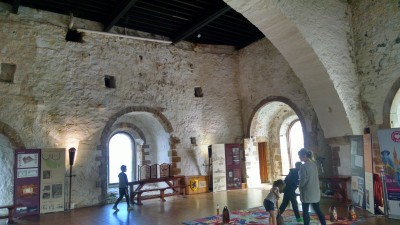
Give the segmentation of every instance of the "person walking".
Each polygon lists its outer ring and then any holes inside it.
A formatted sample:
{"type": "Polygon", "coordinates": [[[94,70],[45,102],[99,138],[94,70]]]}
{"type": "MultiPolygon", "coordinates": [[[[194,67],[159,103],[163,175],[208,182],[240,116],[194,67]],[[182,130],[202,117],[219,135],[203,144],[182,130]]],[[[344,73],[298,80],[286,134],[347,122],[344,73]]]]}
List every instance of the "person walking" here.
{"type": "Polygon", "coordinates": [[[289,170],[289,174],[285,177],[284,181],[286,185],[283,191],[284,195],[283,194],[283,199],[281,205],[280,204],[278,215],[282,215],[285,210],[289,202],[290,201],[292,205],[292,208],[294,212],[297,222],[303,222],[303,220],[300,216],[298,207],[298,203],[296,197],[296,192],[295,192],[298,187],[299,183],[299,171],[302,164],[301,162],[296,162],[295,164],[295,168],[293,168],[289,170]]]}
{"type": "Polygon", "coordinates": [[[127,171],[127,167],[124,165],[122,165],[120,169],[121,169],[121,171],[118,176],[119,178],[119,197],[115,203],[112,209],[116,211],[118,211],[120,210],[116,207],[123,198],[125,196],[127,204],[127,209],[130,210],[133,208],[130,205],[129,195],[128,190],[128,182],[127,175],[124,173],[127,171]]]}
{"type": "Polygon", "coordinates": [[[312,152],[302,148],[298,153],[300,160],[304,162],[304,163],[300,168],[299,176],[300,180],[299,181],[300,199],[302,203],[303,215],[304,225],[310,225],[309,205],[311,204],[320,221],[321,225],[326,225],[325,217],[319,206],[320,198],[320,189],[318,173],[318,169],[316,165],[312,160],[312,152]]]}

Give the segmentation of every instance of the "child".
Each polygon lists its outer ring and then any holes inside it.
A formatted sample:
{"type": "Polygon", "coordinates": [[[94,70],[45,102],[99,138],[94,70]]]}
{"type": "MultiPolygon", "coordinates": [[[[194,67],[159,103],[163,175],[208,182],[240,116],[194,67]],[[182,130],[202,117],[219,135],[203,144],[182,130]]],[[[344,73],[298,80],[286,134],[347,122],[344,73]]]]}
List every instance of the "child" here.
{"type": "Polygon", "coordinates": [[[128,189],[128,181],[127,176],[125,173],[127,170],[126,166],[124,165],[121,166],[121,171],[118,176],[119,178],[119,197],[114,205],[112,209],[116,211],[120,210],[117,207],[118,204],[122,199],[125,196],[128,208],[126,209],[131,210],[132,208],[129,202],[130,202],[129,198],[128,189]]]}
{"type": "Polygon", "coordinates": [[[264,200],[263,204],[266,210],[267,211],[268,211],[270,215],[269,218],[269,224],[276,225],[277,225],[277,223],[275,213],[275,206],[279,197],[279,195],[283,190],[285,186],[285,184],[283,180],[279,179],[279,180],[274,181],[273,186],[270,191],[270,192],[266,197],[264,200]]]}
{"type": "Polygon", "coordinates": [[[289,173],[284,180],[285,184],[284,193],[283,199],[279,209],[278,215],[283,214],[290,200],[297,222],[303,222],[302,218],[300,216],[298,208],[298,203],[296,198],[296,194],[295,192],[298,187],[299,181],[299,175],[298,175],[300,168],[302,164],[301,162],[296,162],[295,167],[294,169],[290,169],[289,173]]]}

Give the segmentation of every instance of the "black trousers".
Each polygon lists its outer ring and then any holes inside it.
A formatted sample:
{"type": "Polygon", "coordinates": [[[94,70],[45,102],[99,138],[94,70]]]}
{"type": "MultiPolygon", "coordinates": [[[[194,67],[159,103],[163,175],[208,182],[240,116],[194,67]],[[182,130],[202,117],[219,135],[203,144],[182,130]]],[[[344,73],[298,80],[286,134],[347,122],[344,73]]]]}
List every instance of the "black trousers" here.
{"type": "Polygon", "coordinates": [[[114,206],[115,208],[123,198],[125,196],[128,208],[129,206],[130,208],[130,202],[129,198],[128,189],[126,188],[119,188],[119,197],[116,202],[114,206]]]}
{"type": "Polygon", "coordinates": [[[303,213],[303,215],[304,225],[309,225],[310,223],[309,209],[309,205],[311,204],[321,223],[321,225],[326,225],[325,217],[321,210],[320,211],[319,202],[315,203],[302,203],[303,213]]]}
{"type": "Polygon", "coordinates": [[[296,218],[300,218],[300,216],[298,206],[298,202],[297,202],[295,190],[291,191],[292,190],[288,191],[284,191],[284,194],[282,202],[279,208],[279,213],[282,214],[285,210],[289,202],[290,201],[292,205],[293,210],[296,218]]]}

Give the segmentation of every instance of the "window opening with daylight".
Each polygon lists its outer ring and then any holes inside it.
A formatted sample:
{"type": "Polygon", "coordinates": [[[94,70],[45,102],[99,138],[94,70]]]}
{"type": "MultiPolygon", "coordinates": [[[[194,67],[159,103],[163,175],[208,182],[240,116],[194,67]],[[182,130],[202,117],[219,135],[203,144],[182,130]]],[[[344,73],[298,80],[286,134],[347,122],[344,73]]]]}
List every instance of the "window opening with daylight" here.
{"type": "Polygon", "coordinates": [[[302,127],[301,122],[297,119],[289,128],[289,135],[288,133],[289,141],[288,139],[289,145],[289,151],[291,168],[295,168],[295,163],[300,160],[298,156],[298,151],[302,148],[304,148],[304,140],[302,127]]]}
{"type": "Polygon", "coordinates": [[[134,180],[134,176],[135,166],[133,155],[134,157],[134,142],[131,136],[125,133],[117,133],[110,138],[109,145],[109,168],[108,172],[109,180],[109,184],[114,184],[119,182],[118,174],[121,172],[120,165],[126,165],[127,169],[126,173],[129,181],[134,180]]]}
{"type": "Polygon", "coordinates": [[[400,127],[400,89],[396,94],[393,100],[390,111],[390,122],[391,128],[396,128],[400,127]]]}

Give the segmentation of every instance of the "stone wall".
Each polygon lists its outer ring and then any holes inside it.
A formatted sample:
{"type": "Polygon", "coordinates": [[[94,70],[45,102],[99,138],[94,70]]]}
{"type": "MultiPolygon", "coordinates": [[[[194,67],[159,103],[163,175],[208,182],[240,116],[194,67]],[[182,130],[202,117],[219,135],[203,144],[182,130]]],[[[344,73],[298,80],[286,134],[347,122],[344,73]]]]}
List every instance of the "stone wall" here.
{"type": "Polygon", "coordinates": [[[262,31],[284,57],[296,75],[301,81],[313,106],[326,138],[354,134],[361,134],[365,125],[364,117],[359,96],[359,85],[355,71],[355,63],[352,59],[352,36],[348,4],[343,1],[331,1],[327,2],[308,0],[304,1],[276,0],[255,0],[239,1],[225,0],[231,7],[242,14],[262,31]]]}
{"type": "MultiPolygon", "coordinates": [[[[174,166],[174,174],[193,175],[206,174],[206,168],[201,165],[207,162],[207,145],[236,142],[250,136],[250,125],[253,115],[266,100],[278,96],[289,100],[299,117],[305,121],[305,146],[319,155],[332,158],[326,165],[327,174],[341,174],[347,166],[341,162],[349,146],[344,140],[348,131],[347,119],[354,134],[361,134],[363,126],[369,125],[374,139],[378,129],[383,127],[383,107],[391,85],[398,83],[400,64],[400,5],[395,1],[364,1],[360,0],[323,2],[309,0],[300,2],[267,0],[226,1],[252,21],[262,21],[258,25],[274,42],[263,39],[237,52],[232,47],[196,45],[183,42],[173,46],[94,34],[84,34],[83,43],[66,42],[65,37],[70,17],[26,8],[20,6],[18,15],[10,14],[10,4],[0,3],[0,80],[0,132],[1,160],[8,163],[6,167],[1,166],[2,174],[12,167],[10,149],[21,148],[61,148],[73,144],[78,150],[75,168],[77,174],[73,184],[73,201],[77,207],[98,204],[104,199],[106,185],[105,175],[107,159],[107,138],[118,128],[117,123],[132,124],[141,129],[146,140],[140,160],[150,163],[171,160],[174,166]],[[321,100],[318,95],[325,90],[314,90],[309,86],[319,75],[333,84],[335,93],[324,97],[328,100],[338,98],[346,114],[333,113],[328,101],[321,100]],[[278,8],[275,18],[284,18],[281,25],[290,24],[294,39],[280,39],[278,34],[267,33],[273,28],[261,24],[273,15],[258,13],[278,8]],[[305,52],[290,47],[294,43],[298,43],[319,62],[313,67],[308,67],[296,60],[305,52]],[[104,82],[105,76],[113,76],[116,81],[116,88],[106,88],[104,82]],[[194,98],[194,87],[201,87],[205,95],[201,98],[194,98]],[[134,117],[134,113],[147,113],[149,117],[134,117]],[[324,130],[329,132],[329,146],[325,139],[324,130]],[[190,144],[190,137],[196,138],[197,145],[190,144]],[[161,129],[156,138],[150,131],[161,129]],[[364,118],[364,113],[368,115],[368,124],[364,118]],[[330,119],[339,116],[340,120],[330,119]]],[[[75,27],[98,30],[102,27],[97,23],[76,19],[75,27]]],[[[254,159],[249,164],[256,164],[258,158],[251,142],[245,148],[246,155],[254,159]]],[[[377,141],[373,144],[374,155],[379,156],[379,147],[377,141]]],[[[1,185],[0,190],[10,190],[11,181],[1,185]]],[[[277,142],[271,141],[269,148],[278,149],[277,142]]],[[[376,161],[375,173],[379,171],[379,161],[376,161]]],[[[279,134],[278,124],[272,127],[279,134]]],[[[258,180],[250,180],[256,185],[258,180]]]]}
{"type": "MultiPolygon", "coordinates": [[[[126,114],[142,112],[140,108],[147,108],[151,118],[165,118],[166,122],[171,125],[171,130],[164,129],[161,142],[145,132],[147,142],[154,142],[145,152],[145,160],[152,162],[171,160],[174,164],[174,174],[192,175],[205,174],[206,168],[201,166],[207,159],[207,145],[215,143],[232,143],[243,136],[238,92],[236,56],[233,47],[197,45],[186,43],[171,46],[128,39],[91,34],[84,34],[83,43],[65,42],[68,17],[21,7],[17,16],[9,13],[9,5],[0,3],[0,64],[15,65],[15,72],[12,82],[0,82],[0,121],[15,130],[27,149],[34,148],[60,148],[72,144],[78,149],[74,170],[77,174],[72,183],[74,193],[72,200],[76,208],[101,203],[104,196],[104,184],[99,186],[99,182],[104,181],[106,166],[105,144],[101,141],[109,136],[102,137],[105,130],[112,132],[111,128],[115,122],[133,123],[145,130],[154,130],[159,120],[129,119],[118,121],[119,117],[126,114]],[[106,88],[104,81],[106,75],[115,77],[116,88],[106,88]],[[203,88],[204,98],[194,98],[194,88],[198,86],[203,88]],[[198,145],[193,148],[189,137],[196,137],[198,145]]],[[[97,24],[76,19],[75,26],[97,28],[97,24]]]]}
{"type": "Polygon", "coordinates": [[[0,133],[0,163],[1,161],[0,172],[2,181],[0,185],[0,196],[2,196],[0,199],[0,205],[9,205],[13,203],[13,199],[14,195],[13,194],[14,172],[14,151],[8,138],[0,133]]]}
{"type": "MultiPolygon", "coordinates": [[[[284,110],[279,111],[279,103],[286,105],[290,104],[291,109],[295,111],[304,123],[305,127],[304,141],[306,147],[315,152],[326,157],[331,157],[324,139],[324,135],[316,119],[316,115],[302,83],[292,70],[288,63],[275,47],[266,38],[251,45],[240,51],[239,56],[239,72],[240,90],[242,101],[242,110],[245,133],[248,137],[253,136],[257,138],[257,142],[267,141],[270,152],[271,163],[274,159],[277,164],[271,165],[268,168],[270,179],[274,179],[281,176],[279,133],[279,128],[286,116],[284,110]],[[264,107],[272,106],[266,113],[259,112],[266,118],[254,118],[260,113],[257,111],[264,107]],[[260,121],[259,123],[253,123],[256,119],[260,121]],[[272,102],[266,101],[270,98],[272,102]],[[278,95],[278,99],[273,97],[278,95]]],[[[251,149],[246,154],[256,154],[251,149]]],[[[327,170],[330,174],[330,164],[327,164],[327,170]]],[[[251,165],[257,166],[255,161],[251,165]]],[[[257,157],[251,157],[258,161],[257,157]]],[[[251,168],[247,171],[254,171],[251,168]]]]}
{"type": "Polygon", "coordinates": [[[379,124],[383,124],[383,105],[387,96],[391,86],[397,81],[400,76],[400,8],[398,1],[389,1],[385,0],[369,1],[356,0],[351,2],[352,14],[352,21],[354,33],[355,45],[355,53],[357,64],[357,71],[361,84],[361,97],[364,105],[364,110],[369,111],[369,125],[379,124]]]}
{"type": "Polygon", "coordinates": [[[249,124],[253,118],[252,115],[255,110],[257,105],[265,99],[272,96],[276,96],[283,97],[290,100],[297,107],[304,118],[307,131],[310,131],[311,123],[315,114],[313,107],[301,82],[292,70],[288,63],[271,42],[266,39],[262,39],[240,51],[239,56],[239,84],[242,101],[242,110],[244,127],[246,135],[248,135],[249,124]]]}
{"type": "Polygon", "coordinates": [[[400,70],[400,4],[396,1],[388,1],[384,0],[372,1],[353,0],[350,1],[352,12],[352,26],[353,24],[355,54],[357,63],[357,73],[361,83],[361,90],[360,95],[363,102],[363,108],[368,114],[368,126],[370,130],[373,142],[372,148],[373,154],[374,172],[379,174],[382,167],[380,155],[380,151],[377,133],[378,129],[386,129],[391,127],[389,114],[393,99],[400,86],[399,84],[400,70]]]}

